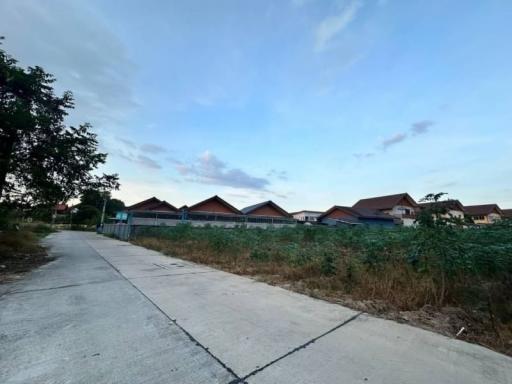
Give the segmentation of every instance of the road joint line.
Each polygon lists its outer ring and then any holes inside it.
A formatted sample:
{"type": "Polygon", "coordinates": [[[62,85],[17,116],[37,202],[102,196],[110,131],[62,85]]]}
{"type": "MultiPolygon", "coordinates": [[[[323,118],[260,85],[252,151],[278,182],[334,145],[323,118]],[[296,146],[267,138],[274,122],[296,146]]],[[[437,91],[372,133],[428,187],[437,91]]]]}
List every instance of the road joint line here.
{"type": "Polygon", "coordinates": [[[196,339],[175,320],[177,319],[172,319],[167,313],[150,298],[131,281],[121,273],[121,271],[104,257],[87,241],[88,246],[100,257],[112,268],[125,280],[155,307],[160,312],[170,321],[182,331],[191,341],[202,349],[224,368],[227,371],[236,379],[230,381],[236,383],[244,383],[244,379],[235,373],[233,369],[232,369],[210,351],[207,347],[203,345],[196,339]]]}
{"type": "Polygon", "coordinates": [[[21,291],[15,291],[17,290],[7,292],[0,296],[1,297],[16,294],[22,294],[27,293],[47,291],[63,289],[83,286],[108,283],[112,282],[121,281],[123,280],[121,279],[113,279],[111,280],[95,281],[87,282],[79,284],[71,284],[53,287],[34,289],[25,290],[21,291]]]}
{"type": "Polygon", "coordinates": [[[318,340],[330,334],[351,322],[355,320],[365,312],[359,312],[346,320],[325,332],[314,338],[304,343],[273,360],[263,366],[256,369],[241,378],[233,380],[227,384],[240,384],[245,383],[247,379],[258,374],[276,363],[297,352],[308,347],[310,345],[314,343],[318,340]]]}
{"type": "Polygon", "coordinates": [[[143,276],[127,277],[127,279],[139,279],[155,277],[177,276],[189,275],[202,274],[208,273],[221,272],[219,271],[203,271],[199,272],[179,273],[174,273],[157,275],[147,276],[143,276]]]}

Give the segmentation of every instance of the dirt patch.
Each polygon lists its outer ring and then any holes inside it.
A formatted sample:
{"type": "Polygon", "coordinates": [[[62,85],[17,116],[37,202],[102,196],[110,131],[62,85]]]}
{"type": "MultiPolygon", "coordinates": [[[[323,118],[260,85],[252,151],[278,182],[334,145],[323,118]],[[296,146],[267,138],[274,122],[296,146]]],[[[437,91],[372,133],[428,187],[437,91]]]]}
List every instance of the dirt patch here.
{"type": "Polygon", "coordinates": [[[10,232],[0,232],[0,284],[5,283],[19,279],[26,273],[55,259],[48,256],[46,251],[43,247],[39,245],[39,236],[31,232],[23,231],[14,231],[10,232]]]}
{"type": "Polygon", "coordinates": [[[21,278],[26,273],[55,259],[48,256],[46,252],[43,250],[39,252],[27,254],[21,253],[13,254],[9,256],[0,256],[0,284],[14,281],[21,278]]]}

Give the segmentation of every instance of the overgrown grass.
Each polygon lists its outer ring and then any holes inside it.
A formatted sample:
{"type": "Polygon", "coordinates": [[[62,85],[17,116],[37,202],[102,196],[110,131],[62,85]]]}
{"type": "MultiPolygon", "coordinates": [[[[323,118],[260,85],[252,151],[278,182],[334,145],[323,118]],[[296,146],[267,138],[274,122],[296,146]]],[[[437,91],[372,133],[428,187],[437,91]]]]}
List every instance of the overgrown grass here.
{"type": "Polygon", "coordinates": [[[463,308],[469,313],[476,311],[485,318],[489,329],[496,334],[492,346],[504,349],[512,333],[512,222],[502,223],[482,228],[462,228],[450,225],[429,227],[388,229],[301,227],[273,229],[251,229],[243,228],[227,229],[211,227],[196,228],[186,225],[162,228],[148,227],[139,229],[135,242],[141,245],[196,262],[211,265],[235,273],[259,276],[269,282],[299,286],[305,291],[332,297],[349,297],[353,300],[372,300],[398,311],[416,311],[426,306],[440,308],[449,306],[463,308]]]}
{"type": "Polygon", "coordinates": [[[39,240],[53,231],[49,225],[43,224],[32,224],[25,225],[18,230],[12,229],[10,230],[0,231],[0,282],[9,281],[20,273],[28,271],[51,260],[46,257],[45,249],[39,244],[39,240]]]}
{"type": "Polygon", "coordinates": [[[32,253],[37,252],[42,249],[38,244],[37,240],[38,240],[37,236],[32,232],[24,230],[18,231],[8,231],[0,233],[0,257],[4,257],[9,256],[15,253],[32,253]]]}

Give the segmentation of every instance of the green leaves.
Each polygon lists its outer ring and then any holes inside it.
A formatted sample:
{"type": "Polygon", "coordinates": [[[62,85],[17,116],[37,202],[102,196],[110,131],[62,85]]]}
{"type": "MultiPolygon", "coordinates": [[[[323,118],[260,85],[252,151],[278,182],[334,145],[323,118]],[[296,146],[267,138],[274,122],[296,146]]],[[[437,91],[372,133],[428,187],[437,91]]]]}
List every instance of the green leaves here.
{"type": "Polygon", "coordinates": [[[110,190],[119,188],[117,175],[93,176],[92,172],[106,161],[106,154],[98,152],[98,141],[90,124],[86,123],[76,127],[66,127],[63,122],[68,110],[74,106],[71,92],[65,92],[60,96],[55,95],[53,85],[55,78],[37,66],[24,69],[15,65],[17,61],[0,49],[0,198],[19,206],[32,207],[38,205],[50,206],[77,196],[84,190],[93,187],[110,190]]]}

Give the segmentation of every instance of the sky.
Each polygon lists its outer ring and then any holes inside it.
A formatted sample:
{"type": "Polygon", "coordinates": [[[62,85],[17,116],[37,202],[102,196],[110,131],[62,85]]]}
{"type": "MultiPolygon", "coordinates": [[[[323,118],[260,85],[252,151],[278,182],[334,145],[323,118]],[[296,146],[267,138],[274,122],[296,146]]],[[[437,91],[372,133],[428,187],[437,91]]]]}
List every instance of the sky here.
{"type": "Polygon", "coordinates": [[[505,0],[339,0],[158,1],[154,0],[1,0],[0,5],[0,35],[6,36],[2,48],[19,60],[21,67],[39,65],[57,77],[56,91],[72,90],[76,106],[67,119],[70,126],[90,121],[108,158],[99,171],[120,174],[121,189],[112,194],[130,204],[154,196],[178,206],[190,205],[217,194],[239,208],[270,199],[289,211],[326,209],[333,205],[352,205],[360,198],[407,192],[417,200],[431,192],[446,192],[466,205],[497,203],[503,208],[512,208],[512,22],[512,2],[505,0]]]}

